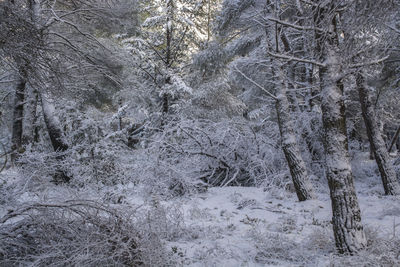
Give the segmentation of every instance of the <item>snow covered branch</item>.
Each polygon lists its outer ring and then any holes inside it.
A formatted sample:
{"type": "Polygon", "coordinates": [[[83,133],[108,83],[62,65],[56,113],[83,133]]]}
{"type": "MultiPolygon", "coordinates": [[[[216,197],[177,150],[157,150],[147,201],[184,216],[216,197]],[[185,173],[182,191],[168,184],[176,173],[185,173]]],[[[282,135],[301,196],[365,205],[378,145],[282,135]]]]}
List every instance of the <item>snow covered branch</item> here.
{"type": "Polygon", "coordinates": [[[350,65],[350,68],[356,68],[372,65],[383,63],[385,60],[389,58],[389,56],[384,56],[386,57],[381,58],[371,61],[364,62],[356,64],[354,64],[350,65]]]}
{"type": "Polygon", "coordinates": [[[277,97],[270,93],[269,91],[249,77],[237,68],[237,66],[234,66],[235,71],[236,71],[240,74],[247,80],[253,84],[267,94],[267,95],[275,100],[277,100],[277,97]]]}
{"type": "Polygon", "coordinates": [[[285,26],[298,30],[309,31],[313,31],[315,30],[324,33],[328,31],[321,28],[315,27],[302,26],[285,21],[275,18],[271,17],[267,17],[268,20],[275,22],[284,26],[285,26]]]}
{"type": "Polygon", "coordinates": [[[284,59],[291,61],[295,61],[300,62],[307,63],[322,67],[325,67],[326,65],[320,62],[314,60],[310,60],[301,58],[293,57],[295,56],[290,56],[282,54],[278,54],[270,52],[268,52],[268,54],[274,57],[284,59]]]}

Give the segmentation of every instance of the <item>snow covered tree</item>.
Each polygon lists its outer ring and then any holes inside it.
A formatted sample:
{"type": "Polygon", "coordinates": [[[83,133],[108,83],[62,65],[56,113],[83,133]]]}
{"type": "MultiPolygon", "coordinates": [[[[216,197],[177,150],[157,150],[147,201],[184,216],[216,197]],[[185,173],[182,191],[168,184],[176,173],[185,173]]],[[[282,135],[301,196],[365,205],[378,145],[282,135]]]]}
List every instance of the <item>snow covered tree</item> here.
{"type": "Polygon", "coordinates": [[[400,185],[398,181],[393,167],[384,141],[378,125],[376,111],[375,113],[374,103],[372,99],[372,94],[371,90],[366,83],[365,78],[362,73],[358,73],[356,79],[358,89],[362,112],[363,119],[364,121],[371,150],[378,166],[384,189],[386,195],[396,195],[400,194],[400,185]]]}
{"type": "Polygon", "coordinates": [[[309,24],[314,31],[316,59],[321,63],[316,63],[319,67],[319,75],[321,87],[321,97],[322,117],[325,134],[324,144],[326,156],[326,170],[331,196],[333,217],[332,218],[334,234],[337,248],[342,253],[353,253],[365,247],[366,241],[361,220],[361,216],[354,185],[348,149],[345,109],[343,95],[344,85],[343,80],[347,65],[343,63],[345,52],[352,53],[347,50],[343,50],[342,33],[339,27],[343,23],[340,16],[345,16],[342,11],[352,9],[345,1],[316,1],[311,3],[307,3],[309,11],[308,25],[299,29],[305,30],[309,24]]]}
{"type": "MultiPolygon", "coordinates": [[[[386,58],[379,52],[384,50],[384,46],[380,45],[378,39],[371,41],[377,31],[366,29],[365,25],[371,18],[371,13],[379,6],[387,11],[391,4],[390,1],[371,2],[367,1],[315,1],[297,5],[302,11],[304,17],[302,25],[295,21],[279,21],[275,18],[270,19],[286,27],[305,32],[314,31],[314,53],[306,57],[297,55],[293,53],[271,55],[279,58],[291,61],[309,62],[319,67],[319,74],[321,93],[322,118],[325,132],[326,171],[331,193],[333,216],[333,222],[336,244],[339,251],[343,253],[347,252],[352,253],[365,247],[366,241],[363,232],[358,204],[353,182],[353,178],[348,151],[344,96],[345,77],[358,68],[379,64],[386,58]]],[[[358,84],[361,85],[362,80],[358,77],[358,84]]],[[[385,160],[380,157],[381,163],[385,160]]],[[[389,186],[385,184],[385,189],[389,186]]]]}
{"type": "Polygon", "coordinates": [[[61,1],[51,3],[37,0],[4,1],[0,3],[2,41],[0,45],[0,55],[7,63],[10,68],[17,70],[16,76],[19,82],[16,88],[12,137],[12,149],[19,153],[23,152],[23,147],[33,140],[32,124],[35,120],[37,103],[41,103],[47,129],[55,151],[65,151],[68,147],[62,140],[61,125],[55,125],[58,121],[53,108],[47,108],[45,99],[52,95],[65,95],[85,96],[84,91],[93,88],[97,83],[106,81],[113,86],[118,87],[117,75],[109,57],[103,56],[110,52],[93,34],[107,32],[111,26],[115,25],[115,21],[120,22],[119,18],[121,14],[117,1],[111,5],[106,1],[77,1],[73,3],[61,1]],[[93,29],[92,24],[85,24],[89,21],[105,22],[102,28],[93,29]],[[113,12],[113,17],[106,19],[113,12]],[[100,56],[101,50],[104,54],[100,56]],[[39,97],[42,101],[38,102],[39,97]]]}
{"type": "Polygon", "coordinates": [[[187,87],[183,85],[183,77],[182,73],[187,73],[186,65],[190,63],[191,55],[203,47],[205,42],[211,38],[211,21],[217,6],[218,1],[213,0],[205,1],[159,0],[148,0],[144,1],[140,1],[141,31],[137,36],[126,35],[121,38],[127,49],[131,51],[134,59],[136,68],[138,67],[151,83],[148,87],[155,87],[153,94],[159,95],[161,104],[161,111],[165,114],[169,113],[174,99],[178,98],[181,89],[187,87]]]}
{"type": "Polygon", "coordinates": [[[288,99],[288,81],[285,67],[277,60],[268,59],[268,56],[265,50],[271,53],[279,51],[281,45],[280,34],[274,24],[260,24],[258,20],[265,20],[266,17],[273,16],[280,7],[270,3],[266,5],[262,2],[254,1],[224,1],[223,8],[221,14],[217,20],[217,29],[221,40],[228,39],[227,56],[234,59],[236,55],[248,56],[245,60],[239,58],[232,63],[232,69],[237,78],[241,83],[245,82],[251,86],[263,92],[274,101],[276,110],[281,137],[282,149],[286,159],[292,178],[293,183],[299,200],[304,201],[313,197],[312,188],[309,180],[309,176],[306,165],[302,157],[294,128],[293,120],[288,99]],[[273,74],[269,77],[264,76],[266,70],[273,74]],[[248,19],[249,14],[255,14],[255,19],[248,19]],[[243,62],[242,70],[237,66],[239,62],[243,62]],[[254,70],[263,68],[263,72],[258,72],[254,70]],[[239,36],[237,32],[241,33],[239,36]]]}
{"type": "MultiPolygon", "coordinates": [[[[356,1],[351,5],[349,5],[347,14],[354,17],[349,24],[342,26],[344,37],[343,41],[352,52],[355,63],[359,67],[355,72],[355,82],[358,93],[362,116],[365,126],[370,148],[378,167],[382,182],[385,194],[390,195],[396,195],[400,194],[400,186],[390,159],[378,120],[376,110],[378,98],[374,101],[374,94],[380,90],[379,85],[379,76],[383,76],[383,66],[391,53],[391,48],[395,42],[390,31],[392,31],[385,25],[390,25],[395,19],[398,9],[395,4],[390,1],[365,1],[361,3],[356,1]],[[377,82],[372,82],[376,88],[372,88],[368,83],[373,79],[377,82]]],[[[347,19],[343,18],[343,23],[347,23],[347,19]]]]}

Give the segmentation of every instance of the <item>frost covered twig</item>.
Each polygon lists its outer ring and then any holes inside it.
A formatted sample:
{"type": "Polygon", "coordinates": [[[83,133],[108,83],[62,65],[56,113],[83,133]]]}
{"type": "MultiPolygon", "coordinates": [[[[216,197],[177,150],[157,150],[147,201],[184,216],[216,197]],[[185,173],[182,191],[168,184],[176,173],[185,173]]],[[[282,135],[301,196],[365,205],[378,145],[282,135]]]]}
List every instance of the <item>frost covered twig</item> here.
{"type": "Polygon", "coordinates": [[[323,33],[328,32],[325,30],[317,27],[313,27],[301,26],[296,24],[290,23],[286,21],[283,21],[279,19],[271,17],[267,17],[266,19],[277,23],[288,27],[293,28],[297,30],[301,30],[306,31],[310,30],[312,31],[316,30],[314,31],[325,32],[323,33]]]}
{"type": "Polygon", "coordinates": [[[269,96],[275,100],[277,100],[277,97],[270,93],[269,91],[259,84],[252,79],[248,77],[248,76],[238,69],[236,65],[234,67],[235,71],[236,71],[241,74],[244,78],[252,83],[264,92],[269,96]]]}
{"type": "Polygon", "coordinates": [[[313,60],[306,59],[302,58],[298,58],[293,56],[288,56],[288,55],[272,53],[273,52],[268,51],[268,54],[274,57],[279,58],[285,59],[290,61],[294,61],[306,63],[312,64],[321,67],[325,67],[326,65],[326,64],[313,60]]]}

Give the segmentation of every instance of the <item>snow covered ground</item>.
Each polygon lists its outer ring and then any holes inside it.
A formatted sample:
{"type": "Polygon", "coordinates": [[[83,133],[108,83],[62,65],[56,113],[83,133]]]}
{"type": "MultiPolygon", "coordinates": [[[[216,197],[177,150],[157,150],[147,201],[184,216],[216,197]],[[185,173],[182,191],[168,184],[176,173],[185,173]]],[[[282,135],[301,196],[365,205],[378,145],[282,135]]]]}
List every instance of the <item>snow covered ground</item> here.
{"type": "MultiPolygon", "coordinates": [[[[206,193],[189,198],[179,200],[185,219],[185,226],[198,234],[191,240],[180,239],[168,243],[181,257],[181,264],[193,266],[328,266],[335,263],[335,249],[331,224],[331,210],[329,196],[325,195],[318,195],[318,200],[303,202],[298,202],[293,194],[285,194],[278,197],[259,188],[228,187],[224,188],[212,188],[206,193]]],[[[393,197],[369,196],[361,195],[360,200],[363,222],[369,238],[378,238],[377,235],[385,240],[389,240],[396,236],[396,229],[400,226],[400,205],[400,200],[393,197]]],[[[376,262],[381,260],[372,256],[376,262]]],[[[354,262],[355,266],[361,266],[354,262]]],[[[400,247],[397,252],[400,253],[400,247]]]]}
{"type": "MultiPolygon", "coordinates": [[[[384,196],[378,176],[366,175],[365,170],[371,169],[371,161],[358,161],[357,168],[354,168],[355,179],[364,227],[369,242],[368,249],[355,256],[340,256],[336,254],[331,222],[331,210],[329,194],[322,180],[318,188],[317,199],[300,203],[293,192],[283,189],[272,191],[266,191],[261,188],[249,187],[235,187],[209,188],[207,192],[166,199],[156,195],[144,195],[140,187],[130,184],[107,187],[74,189],[67,186],[59,186],[48,184],[33,191],[26,190],[30,187],[21,187],[8,197],[3,195],[0,218],[17,203],[36,202],[57,202],[70,199],[90,199],[115,206],[142,210],[145,215],[148,210],[150,228],[160,227],[158,231],[169,255],[177,266],[341,266],[400,266],[400,197],[384,196]]],[[[10,192],[13,183],[20,179],[17,172],[10,169],[1,175],[8,178],[2,189],[10,192]]]]}

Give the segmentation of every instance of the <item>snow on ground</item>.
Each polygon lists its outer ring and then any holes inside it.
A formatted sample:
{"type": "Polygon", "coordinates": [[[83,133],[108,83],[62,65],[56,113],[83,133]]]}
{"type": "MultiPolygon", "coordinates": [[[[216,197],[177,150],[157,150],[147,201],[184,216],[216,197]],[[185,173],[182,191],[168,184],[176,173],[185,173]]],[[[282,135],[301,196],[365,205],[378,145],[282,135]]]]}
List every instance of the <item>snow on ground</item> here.
{"type": "MultiPolygon", "coordinates": [[[[183,214],[185,228],[190,232],[190,237],[178,238],[167,243],[171,250],[175,253],[181,265],[188,266],[329,266],[335,251],[331,223],[331,209],[329,195],[318,194],[318,199],[305,202],[298,202],[295,195],[289,192],[277,194],[265,192],[260,188],[246,187],[227,187],[223,188],[212,188],[204,193],[161,202],[167,209],[172,205],[179,206],[183,214]]],[[[365,195],[359,192],[359,198],[363,221],[367,234],[371,232],[376,233],[386,240],[395,236],[396,222],[400,222],[400,200],[394,197],[365,195]]],[[[137,203],[137,198],[133,198],[133,203],[137,203]]]]}
{"type": "Polygon", "coordinates": [[[400,197],[384,196],[382,186],[372,160],[357,159],[357,165],[353,168],[363,223],[370,246],[368,250],[355,257],[340,257],[336,255],[331,223],[331,212],[330,199],[326,189],[321,189],[321,185],[325,185],[325,181],[320,181],[317,199],[300,203],[294,193],[283,189],[272,191],[265,191],[261,188],[249,187],[235,187],[209,188],[207,192],[182,196],[166,200],[156,195],[144,195],[138,186],[130,184],[84,189],[49,184],[33,187],[37,191],[28,191],[32,186],[28,182],[23,186],[12,188],[21,178],[15,170],[9,169],[2,173],[2,178],[6,177],[2,192],[15,192],[8,196],[3,194],[0,212],[0,217],[6,213],[7,209],[18,203],[37,201],[46,201],[74,199],[90,199],[118,206],[151,209],[157,213],[165,213],[166,233],[163,237],[168,251],[174,258],[178,266],[330,266],[400,266],[400,237],[400,197]]]}
{"type": "Polygon", "coordinates": [[[257,238],[267,234],[277,235],[276,242],[280,242],[280,235],[286,236],[295,242],[303,242],[304,233],[311,232],[307,225],[323,223],[329,220],[329,207],[326,203],[319,200],[314,200],[307,203],[299,203],[293,197],[278,199],[259,188],[227,187],[225,188],[212,188],[207,193],[201,194],[189,200],[183,201],[182,205],[185,215],[185,222],[189,227],[199,229],[202,233],[197,239],[187,242],[175,244],[186,258],[184,264],[196,266],[265,266],[266,262],[261,259],[257,252],[257,238]]]}

